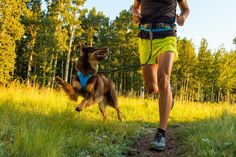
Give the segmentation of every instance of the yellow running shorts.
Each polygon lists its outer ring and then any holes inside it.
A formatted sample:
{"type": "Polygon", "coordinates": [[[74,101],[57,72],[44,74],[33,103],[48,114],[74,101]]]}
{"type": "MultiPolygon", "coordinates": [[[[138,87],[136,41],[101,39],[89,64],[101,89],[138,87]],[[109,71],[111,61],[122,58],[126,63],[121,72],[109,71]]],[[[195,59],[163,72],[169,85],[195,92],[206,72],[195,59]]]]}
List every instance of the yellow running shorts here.
{"type": "MultiPolygon", "coordinates": [[[[177,41],[176,37],[172,36],[168,37],[159,39],[153,39],[152,42],[152,55],[148,63],[149,64],[153,64],[157,63],[157,57],[166,52],[172,52],[175,54],[174,59],[175,62],[178,58],[177,47],[177,41]]],[[[150,40],[148,39],[143,39],[139,38],[138,40],[138,44],[140,59],[141,64],[143,64],[147,62],[150,55],[150,50],[151,52],[150,45],[150,40]]]]}

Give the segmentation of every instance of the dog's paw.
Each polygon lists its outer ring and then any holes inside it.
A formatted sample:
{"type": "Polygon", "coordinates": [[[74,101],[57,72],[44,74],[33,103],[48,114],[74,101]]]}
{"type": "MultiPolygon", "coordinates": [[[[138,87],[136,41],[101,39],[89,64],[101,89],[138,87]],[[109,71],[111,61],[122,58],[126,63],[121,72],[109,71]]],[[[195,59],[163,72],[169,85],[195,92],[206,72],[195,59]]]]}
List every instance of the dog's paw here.
{"type": "Polygon", "coordinates": [[[81,112],[83,110],[78,106],[74,109],[78,112],[81,112]]]}

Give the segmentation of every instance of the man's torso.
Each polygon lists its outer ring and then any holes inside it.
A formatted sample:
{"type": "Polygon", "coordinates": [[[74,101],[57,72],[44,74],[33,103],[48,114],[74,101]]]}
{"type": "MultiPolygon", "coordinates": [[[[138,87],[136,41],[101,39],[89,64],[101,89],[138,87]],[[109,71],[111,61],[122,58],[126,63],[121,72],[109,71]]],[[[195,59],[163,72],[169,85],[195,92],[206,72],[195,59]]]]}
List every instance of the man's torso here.
{"type": "MultiPolygon", "coordinates": [[[[141,1],[141,15],[142,17],[140,21],[140,24],[146,24],[161,23],[174,24],[175,22],[177,1],[179,2],[180,0],[139,0],[140,3],[141,1]]],[[[169,31],[157,32],[153,33],[154,39],[157,38],[164,38],[170,36],[176,36],[176,32],[175,30],[171,30],[169,31]]],[[[149,39],[149,33],[141,30],[139,35],[141,38],[148,39],[149,39]]]]}

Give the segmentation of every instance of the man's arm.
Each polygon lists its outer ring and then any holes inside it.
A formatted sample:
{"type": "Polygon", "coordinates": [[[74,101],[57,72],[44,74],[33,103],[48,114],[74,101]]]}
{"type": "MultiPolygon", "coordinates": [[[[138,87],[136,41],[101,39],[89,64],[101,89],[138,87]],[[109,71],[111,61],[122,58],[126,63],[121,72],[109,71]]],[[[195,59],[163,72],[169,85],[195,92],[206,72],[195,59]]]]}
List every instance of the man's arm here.
{"type": "Polygon", "coordinates": [[[183,26],[185,22],[185,21],[187,18],[190,12],[190,10],[187,3],[187,0],[178,0],[178,4],[181,11],[181,14],[179,15],[177,15],[177,22],[179,26],[183,26]]]}
{"type": "Polygon", "coordinates": [[[137,23],[140,21],[141,17],[140,10],[141,4],[140,0],[134,0],[134,4],[131,11],[132,13],[133,21],[137,23]]]}

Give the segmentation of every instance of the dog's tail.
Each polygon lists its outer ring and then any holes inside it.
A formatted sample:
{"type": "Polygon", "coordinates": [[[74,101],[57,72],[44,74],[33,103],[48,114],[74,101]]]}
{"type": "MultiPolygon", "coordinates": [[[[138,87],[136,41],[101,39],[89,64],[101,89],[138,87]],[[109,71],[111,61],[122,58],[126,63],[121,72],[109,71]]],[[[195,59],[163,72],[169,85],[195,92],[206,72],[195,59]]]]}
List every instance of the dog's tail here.
{"type": "Polygon", "coordinates": [[[63,89],[67,94],[71,100],[76,101],[77,101],[78,97],[78,95],[75,91],[72,85],[71,85],[65,81],[61,78],[57,76],[55,80],[56,80],[58,84],[62,86],[63,89]]]}

